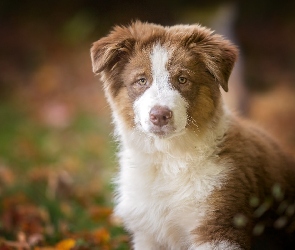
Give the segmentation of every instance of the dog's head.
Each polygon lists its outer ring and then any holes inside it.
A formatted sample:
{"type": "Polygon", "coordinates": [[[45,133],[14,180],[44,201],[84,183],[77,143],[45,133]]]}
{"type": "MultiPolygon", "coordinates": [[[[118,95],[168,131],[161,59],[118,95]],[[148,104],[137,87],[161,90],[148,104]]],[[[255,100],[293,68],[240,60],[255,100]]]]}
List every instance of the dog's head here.
{"type": "Polygon", "coordinates": [[[219,85],[228,92],[228,80],[237,56],[237,49],[229,42],[218,35],[212,34],[212,30],[196,25],[183,25],[168,27],[138,22],[136,22],[128,27],[117,27],[107,36],[94,43],[91,49],[93,71],[101,76],[107,96],[113,110],[115,118],[126,127],[130,129],[137,129],[151,136],[165,138],[181,134],[186,128],[200,133],[213,118],[220,104],[220,96],[219,85]]]}

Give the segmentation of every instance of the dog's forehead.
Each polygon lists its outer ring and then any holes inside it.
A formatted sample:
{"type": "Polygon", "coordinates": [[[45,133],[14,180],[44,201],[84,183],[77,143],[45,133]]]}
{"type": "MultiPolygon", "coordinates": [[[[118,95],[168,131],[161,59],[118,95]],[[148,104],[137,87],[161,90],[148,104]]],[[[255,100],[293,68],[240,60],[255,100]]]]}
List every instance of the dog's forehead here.
{"type": "Polygon", "coordinates": [[[126,65],[125,70],[130,77],[134,79],[143,76],[150,77],[153,81],[162,79],[168,81],[170,77],[181,72],[189,72],[193,73],[199,69],[196,67],[200,59],[194,57],[185,47],[175,41],[173,44],[170,42],[168,43],[156,41],[148,44],[142,44],[134,49],[134,53],[129,60],[129,63],[126,65]]]}
{"type": "Polygon", "coordinates": [[[169,55],[168,50],[159,44],[155,44],[151,52],[150,58],[152,73],[154,80],[160,80],[160,79],[164,80],[168,80],[169,79],[165,79],[168,77],[167,66],[169,58],[169,55]]]}

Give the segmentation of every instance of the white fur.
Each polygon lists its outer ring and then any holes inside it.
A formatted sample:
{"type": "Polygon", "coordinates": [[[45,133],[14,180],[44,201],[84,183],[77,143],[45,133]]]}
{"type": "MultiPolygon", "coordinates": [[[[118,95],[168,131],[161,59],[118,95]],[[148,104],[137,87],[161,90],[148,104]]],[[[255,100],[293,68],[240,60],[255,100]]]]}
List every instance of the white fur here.
{"type": "MultiPolygon", "coordinates": [[[[118,187],[117,191],[115,213],[123,218],[125,226],[133,235],[133,241],[135,250],[166,249],[172,250],[191,249],[197,249],[191,231],[197,227],[200,222],[206,215],[207,207],[205,199],[213,190],[220,187],[226,180],[228,166],[216,165],[212,154],[216,148],[216,141],[223,135],[227,128],[227,116],[222,117],[214,130],[201,136],[184,128],[187,121],[186,115],[187,103],[176,90],[172,89],[169,84],[169,74],[166,68],[169,55],[165,49],[158,45],[154,49],[151,56],[153,76],[153,84],[134,104],[136,128],[130,130],[125,127],[125,123],[115,109],[113,115],[117,134],[120,141],[120,149],[119,156],[120,170],[116,182],[118,187]],[[158,104],[168,106],[174,113],[175,130],[172,136],[165,138],[151,136],[148,114],[151,107],[158,104]]],[[[209,243],[200,249],[222,249],[221,247],[213,248],[209,243]]],[[[231,246],[226,243],[220,243],[220,246],[231,246]]],[[[226,249],[238,249],[230,247],[226,249]]]]}
{"type": "MultiPolygon", "coordinates": [[[[215,146],[204,143],[204,148],[201,148],[196,135],[190,134],[185,134],[160,143],[155,140],[154,145],[158,144],[159,149],[164,151],[145,152],[145,139],[143,135],[138,133],[132,133],[124,137],[126,140],[123,145],[119,156],[121,169],[117,180],[118,188],[117,204],[115,212],[123,218],[128,229],[132,232],[136,232],[135,237],[135,243],[140,244],[136,236],[142,234],[140,237],[147,241],[146,238],[151,239],[157,244],[161,243],[169,249],[188,249],[192,243],[190,232],[198,226],[198,221],[202,219],[205,215],[205,211],[208,209],[204,200],[214,189],[220,187],[225,180],[227,171],[225,166],[216,166],[210,156],[215,146]]],[[[211,144],[213,139],[208,135],[203,140],[211,144]]],[[[152,147],[153,141],[146,147],[152,147]]],[[[134,248],[137,249],[146,249],[144,248],[134,248]]]]}
{"type": "Polygon", "coordinates": [[[168,107],[173,113],[173,125],[174,127],[172,136],[174,136],[184,131],[187,121],[187,116],[186,111],[188,103],[182,97],[179,92],[173,89],[169,81],[169,73],[166,68],[167,63],[169,58],[168,51],[164,48],[157,44],[154,48],[150,59],[151,59],[153,82],[151,87],[134,103],[135,117],[135,122],[138,129],[152,136],[154,135],[151,131],[153,125],[149,118],[150,111],[156,105],[168,107]]]}

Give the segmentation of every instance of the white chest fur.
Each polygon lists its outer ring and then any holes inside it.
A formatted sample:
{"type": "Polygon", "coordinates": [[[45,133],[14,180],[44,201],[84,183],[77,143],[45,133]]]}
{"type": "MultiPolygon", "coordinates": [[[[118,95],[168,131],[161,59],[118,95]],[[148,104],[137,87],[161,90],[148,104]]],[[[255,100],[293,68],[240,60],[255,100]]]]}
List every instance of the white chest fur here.
{"type": "MultiPolygon", "coordinates": [[[[188,249],[191,245],[190,232],[198,226],[198,221],[205,215],[206,207],[205,198],[216,188],[220,187],[225,179],[226,175],[225,166],[215,165],[212,155],[212,147],[209,153],[209,147],[202,150],[190,143],[190,147],[180,147],[181,150],[165,151],[157,151],[146,153],[149,149],[143,151],[134,149],[137,147],[124,147],[124,143],[120,155],[120,172],[117,180],[118,188],[116,214],[122,217],[127,228],[133,233],[144,232],[145,235],[151,239],[149,243],[146,242],[145,245],[154,243],[162,245],[171,249],[188,249]]],[[[163,147],[163,145],[158,145],[158,147],[163,147]]],[[[145,145],[149,146],[146,141],[145,145]]],[[[145,249],[152,249],[148,247],[145,249]]]]}

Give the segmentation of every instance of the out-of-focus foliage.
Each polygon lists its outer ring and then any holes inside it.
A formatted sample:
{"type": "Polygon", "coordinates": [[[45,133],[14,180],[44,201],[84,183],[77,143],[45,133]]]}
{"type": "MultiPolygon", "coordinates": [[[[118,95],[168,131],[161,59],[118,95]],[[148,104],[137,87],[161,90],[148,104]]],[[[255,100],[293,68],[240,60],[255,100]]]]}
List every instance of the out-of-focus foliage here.
{"type": "Polygon", "coordinates": [[[1,1],[0,6],[0,32],[1,36],[0,47],[0,223],[0,249],[124,249],[129,249],[128,237],[121,227],[120,221],[112,216],[112,202],[113,190],[111,181],[116,165],[114,156],[115,146],[111,141],[110,114],[98,81],[92,73],[89,52],[93,33],[98,25],[91,13],[91,6],[80,8],[82,3],[55,1],[49,3],[37,1],[1,1]]]}
{"type": "Polygon", "coordinates": [[[12,247],[23,249],[48,249],[48,245],[56,249],[128,249],[128,238],[120,227],[120,222],[112,217],[111,198],[112,189],[109,183],[110,175],[103,169],[114,164],[111,155],[115,146],[108,142],[109,128],[93,116],[85,114],[77,114],[65,125],[65,117],[59,116],[63,119],[62,127],[53,126],[29,117],[10,103],[2,104],[0,110],[0,208],[0,249],[12,249],[12,247]]]}

